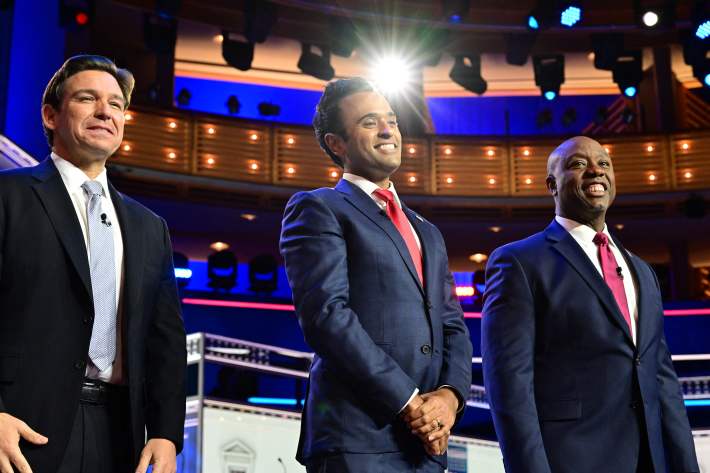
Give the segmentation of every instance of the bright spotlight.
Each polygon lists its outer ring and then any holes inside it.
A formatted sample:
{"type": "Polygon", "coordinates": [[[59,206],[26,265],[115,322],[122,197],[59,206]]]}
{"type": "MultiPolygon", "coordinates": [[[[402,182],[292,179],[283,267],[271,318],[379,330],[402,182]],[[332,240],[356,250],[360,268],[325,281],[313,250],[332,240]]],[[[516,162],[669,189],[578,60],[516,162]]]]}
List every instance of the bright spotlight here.
{"type": "Polygon", "coordinates": [[[696,37],[700,39],[705,39],[709,37],[710,37],[710,20],[709,20],[700,24],[697,28],[697,29],[695,33],[696,37]]]}
{"type": "Polygon", "coordinates": [[[371,78],[382,92],[386,94],[392,94],[401,92],[409,86],[412,79],[412,72],[411,67],[403,58],[394,56],[390,56],[382,58],[375,63],[371,70],[371,78]]]}
{"type": "Polygon", "coordinates": [[[528,27],[533,30],[535,30],[539,29],[539,25],[538,20],[533,16],[531,14],[528,18],[528,27]]]}
{"type": "Polygon", "coordinates": [[[704,79],[704,83],[709,87],[710,87],[710,73],[706,74],[706,75],[704,79]]]}
{"type": "Polygon", "coordinates": [[[582,12],[580,7],[575,6],[570,6],[563,10],[560,17],[560,23],[565,26],[569,27],[573,26],[581,20],[581,16],[582,12]]]}
{"type": "Polygon", "coordinates": [[[548,100],[551,101],[555,99],[556,95],[557,94],[553,91],[547,91],[544,93],[544,97],[548,100]]]}
{"type": "Polygon", "coordinates": [[[657,25],[659,20],[658,14],[656,12],[652,11],[647,11],[647,12],[643,14],[642,20],[645,26],[649,27],[653,27],[657,25]]]}
{"type": "Polygon", "coordinates": [[[631,86],[624,88],[624,95],[626,95],[628,97],[633,97],[636,95],[637,91],[636,87],[632,86],[631,86]]]}

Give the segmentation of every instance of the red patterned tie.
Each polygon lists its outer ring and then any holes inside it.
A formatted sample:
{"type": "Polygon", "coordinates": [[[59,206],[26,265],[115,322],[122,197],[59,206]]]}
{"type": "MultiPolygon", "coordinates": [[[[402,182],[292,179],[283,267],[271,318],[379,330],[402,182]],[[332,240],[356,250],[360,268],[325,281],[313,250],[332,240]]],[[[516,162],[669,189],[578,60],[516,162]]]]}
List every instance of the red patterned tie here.
{"type": "Polygon", "coordinates": [[[614,256],[610,247],[607,235],[602,232],[595,234],[593,241],[599,248],[599,259],[601,266],[604,279],[612,292],[625,320],[631,330],[631,320],[622,276],[620,268],[614,256]]]}
{"type": "Polygon", "coordinates": [[[422,256],[409,222],[402,209],[397,204],[391,191],[383,189],[378,189],[372,193],[387,203],[386,213],[400,233],[405,242],[415,266],[420,281],[423,285],[422,256]]]}

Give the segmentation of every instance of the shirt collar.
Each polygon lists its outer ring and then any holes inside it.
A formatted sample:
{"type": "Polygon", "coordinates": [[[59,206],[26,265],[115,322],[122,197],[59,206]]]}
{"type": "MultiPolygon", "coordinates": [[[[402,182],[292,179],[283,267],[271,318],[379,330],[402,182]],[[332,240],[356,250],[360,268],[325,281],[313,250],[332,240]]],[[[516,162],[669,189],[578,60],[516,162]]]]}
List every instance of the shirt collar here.
{"type": "MultiPolygon", "coordinates": [[[[372,198],[374,192],[380,188],[378,185],[360,176],[347,172],[342,174],[342,178],[355,185],[372,198]]],[[[393,194],[395,201],[401,209],[402,205],[395,188],[394,183],[390,181],[388,189],[393,194]]]]}
{"type": "MultiPolygon", "coordinates": [[[[557,215],[556,214],[555,219],[564,229],[575,237],[575,239],[586,242],[592,243],[597,231],[586,225],[570,219],[557,215]]],[[[609,243],[611,246],[615,246],[614,242],[608,231],[606,222],[602,231],[608,238],[609,243]]]]}
{"type": "MultiPolygon", "coordinates": [[[[77,190],[83,192],[82,184],[90,179],[83,171],[70,162],[60,156],[54,152],[51,152],[51,157],[66,187],[71,191],[77,190]]],[[[109,197],[107,174],[105,167],[102,171],[94,180],[101,184],[104,192],[104,196],[109,197]]]]}

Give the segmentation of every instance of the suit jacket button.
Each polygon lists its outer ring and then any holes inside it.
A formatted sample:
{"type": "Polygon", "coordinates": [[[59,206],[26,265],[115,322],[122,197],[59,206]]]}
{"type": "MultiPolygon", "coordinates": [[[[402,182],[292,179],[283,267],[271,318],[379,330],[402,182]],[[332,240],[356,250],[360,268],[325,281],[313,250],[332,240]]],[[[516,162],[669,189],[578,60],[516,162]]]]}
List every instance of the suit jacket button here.
{"type": "Polygon", "coordinates": [[[638,408],[638,403],[634,401],[630,403],[630,408],[635,410],[636,409],[638,408]]]}
{"type": "Polygon", "coordinates": [[[433,305],[432,304],[428,299],[427,299],[425,303],[426,307],[428,310],[432,310],[433,305]]]}
{"type": "Polygon", "coordinates": [[[86,317],[83,319],[83,323],[85,324],[89,324],[91,321],[90,317],[86,317]]]}
{"type": "Polygon", "coordinates": [[[77,369],[81,369],[85,367],[85,362],[83,361],[77,361],[76,363],[75,361],[74,367],[77,369]]]}
{"type": "Polygon", "coordinates": [[[641,364],[641,360],[640,356],[636,356],[634,361],[637,366],[639,366],[641,364]]]}
{"type": "Polygon", "coordinates": [[[425,344],[421,346],[421,352],[426,355],[430,354],[431,352],[431,347],[429,344],[425,344]]]}

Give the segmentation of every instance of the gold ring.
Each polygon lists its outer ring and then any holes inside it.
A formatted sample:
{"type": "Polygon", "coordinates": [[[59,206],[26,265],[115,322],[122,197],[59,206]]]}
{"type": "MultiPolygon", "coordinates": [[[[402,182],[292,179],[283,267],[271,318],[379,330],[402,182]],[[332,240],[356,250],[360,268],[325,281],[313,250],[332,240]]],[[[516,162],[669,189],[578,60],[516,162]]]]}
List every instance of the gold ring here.
{"type": "Polygon", "coordinates": [[[443,426],[443,425],[439,419],[435,419],[434,422],[435,425],[434,430],[438,430],[442,428],[443,426]]]}

